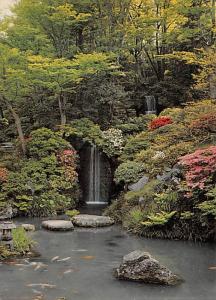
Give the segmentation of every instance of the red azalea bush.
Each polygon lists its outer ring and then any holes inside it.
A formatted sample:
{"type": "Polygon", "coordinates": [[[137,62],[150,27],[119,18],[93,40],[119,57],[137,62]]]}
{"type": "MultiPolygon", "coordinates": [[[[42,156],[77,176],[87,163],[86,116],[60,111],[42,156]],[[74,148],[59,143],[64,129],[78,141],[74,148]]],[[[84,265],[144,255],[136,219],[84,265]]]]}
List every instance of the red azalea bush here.
{"type": "Polygon", "coordinates": [[[216,117],[215,113],[210,113],[202,116],[198,119],[192,122],[192,123],[190,126],[190,128],[193,134],[210,133],[215,133],[216,131],[216,117]]]}
{"type": "Polygon", "coordinates": [[[179,163],[180,165],[185,167],[186,169],[186,182],[189,188],[196,189],[194,188],[204,189],[208,181],[212,179],[212,177],[216,172],[216,146],[210,146],[210,147],[203,149],[196,150],[194,153],[190,154],[184,156],[179,159],[179,163]]]}
{"type": "Polygon", "coordinates": [[[157,118],[152,120],[150,123],[149,128],[150,130],[154,130],[158,128],[162,127],[169,124],[172,124],[173,122],[172,118],[168,116],[161,116],[157,118]]]}
{"type": "Polygon", "coordinates": [[[77,180],[78,175],[76,171],[77,163],[76,165],[77,158],[77,154],[75,150],[74,149],[70,149],[68,150],[64,150],[57,155],[58,159],[65,170],[65,175],[68,181],[73,182],[77,180]]]}
{"type": "Polygon", "coordinates": [[[9,173],[9,171],[5,168],[0,167],[0,183],[8,182],[7,181],[9,173]]]}

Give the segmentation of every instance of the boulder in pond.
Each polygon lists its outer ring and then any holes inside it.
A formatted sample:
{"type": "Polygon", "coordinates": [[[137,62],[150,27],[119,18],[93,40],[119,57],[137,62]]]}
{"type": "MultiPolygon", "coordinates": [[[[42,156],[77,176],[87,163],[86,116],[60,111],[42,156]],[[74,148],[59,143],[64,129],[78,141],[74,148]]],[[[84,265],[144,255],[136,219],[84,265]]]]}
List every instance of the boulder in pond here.
{"type": "Polygon", "coordinates": [[[49,220],[47,221],[43,221],[42,223],[42,227],[48,230],[55,231],[69,231],[74,229],[74,227],[71,221],[59,220],[49,220]]]}
{"type": "Polygon", "coordinates": [[[183,281],[178,276],[174,274],[166,267],[162,265],[148,253],[141,250],[136,250],[138,251],[134,251],[123,257],[123,261],[119,268],[115,269],[115,274],[114,272],[115,277],[121,280],[139,281],[145,283],[165,285],[175,285],[183,281]]]}
{"type": "Polygon", "coordinates": [[[74,217],[73,217],[72,221],[75,226],[82,227],[92,227],[92,228],[109,226],[115,223],[114,222],[110,217],[105,216],[89,215],[85,214],[81,214],[74,217]]]}
{"type": "Polygon", "coordinates": [[[35,231],[35,225],[31,224],[22,224],[21,226],[26,230],[24,231],[31,232],[35,231]]]}

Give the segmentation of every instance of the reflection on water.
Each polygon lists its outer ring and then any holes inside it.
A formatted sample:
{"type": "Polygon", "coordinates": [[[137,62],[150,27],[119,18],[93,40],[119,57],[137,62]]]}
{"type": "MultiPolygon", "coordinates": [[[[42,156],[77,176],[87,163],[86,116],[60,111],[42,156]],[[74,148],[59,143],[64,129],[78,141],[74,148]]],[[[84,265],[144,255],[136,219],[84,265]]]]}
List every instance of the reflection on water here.
{"type": "Polygon", "coordinates": [[[126,234],[120,228],[115,226],[103,229],[77,229],[73,232],[57,233],[39,229],[40,220],[34,220],[39,230],[31,234],[38,243],[38,248],[42,255],[41,257],[33,260],[24,259],[5,265],[0,265],[0,300],[28,300],[35,299],[54,300],[60,298],[70,300],[74,299],[81,300],[170,300],[211,300],[215,299],[216,289],[216,251],[216,245],[210,244],[197,244],[186,242],[159,240],[150,240],[126,234]],[[143,249],[149,252],[174,272],[181,275],[185,279],[184,283],[176,287],[166,287],[119,281],[112,277],[112,270],[121,262],[122,256],[136,249],[143,249]]]}

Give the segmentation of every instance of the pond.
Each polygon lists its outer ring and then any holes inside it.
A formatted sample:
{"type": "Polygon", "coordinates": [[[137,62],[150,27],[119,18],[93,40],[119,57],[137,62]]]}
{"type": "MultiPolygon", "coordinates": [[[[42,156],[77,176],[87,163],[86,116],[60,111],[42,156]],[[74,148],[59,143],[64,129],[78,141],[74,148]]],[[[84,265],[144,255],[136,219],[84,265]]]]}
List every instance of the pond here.
{"type": "Polygon", "coordinates": [[[118,226],[102,229],[77,229],[73,232],[58,233],[46,231],[40,228],[40,220],[35,219],[30,222],[37,225],[37,231],[31,234],[38,244],[37,248],[41,254],[40,258],[28,260],[23,259],[13,263],[0,265],[0,300],[29,300],[33,299],[54,300],[60,298],[70,300],[74,299],[81,300],[174,300],[214,300],[216,293],[216,270],[211,266],[216,266],[216,244],[197,244],[189,242],[147,239],[127,234],[118,226]],[[175,287],[164,287],[116,280],[112,275],[113,268],[118,266],[122,259],[122,256],[136,249],[143,249],[149,252],[162,263],[184,278],[185,282],[175,287]]]}

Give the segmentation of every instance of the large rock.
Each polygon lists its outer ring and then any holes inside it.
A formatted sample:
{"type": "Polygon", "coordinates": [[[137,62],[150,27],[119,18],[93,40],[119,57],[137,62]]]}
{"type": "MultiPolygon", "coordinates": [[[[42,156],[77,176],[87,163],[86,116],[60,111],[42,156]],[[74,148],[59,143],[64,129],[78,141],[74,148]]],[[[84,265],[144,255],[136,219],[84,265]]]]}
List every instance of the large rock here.
{"type": "Polygon", "coordinates": [[[128,186],[128,189],[131,191],[140,191],[149,181],[149,177],[145,176],[144,176],[136,183],[132,184],[128,186]]]}
{"type": "Polygon", "coordinates": [[[55,231],[69,231],[74,229],[74,227],[71,221],[59,220],[49,220],[47,221],[43,221],[42,223],[42,227],[48,230],[55,231]]]}
{"type": "Polygon", "coordinates": [[[74,225],[78,226],[79,227],[94,227],[92,228],[99,227],[103,227],[112,225],[115,222],[109,217],[105,216],[89,215],[85,214],[82,214],[75,216],[72,221],[74,225]]]}
{"type": "Polygon", "coordinates": [[[157,284],[166,285],[175,285],[181,281],[180,277],[172,273],[169,269],[162,265],[156,260],[148,253],[140,250],[132,252],[127,255],[123,257],[123,262],[120,267],[115,270],[115,277],[119,279],[124,280],[139,281],[145,283],[157,284]]]}

